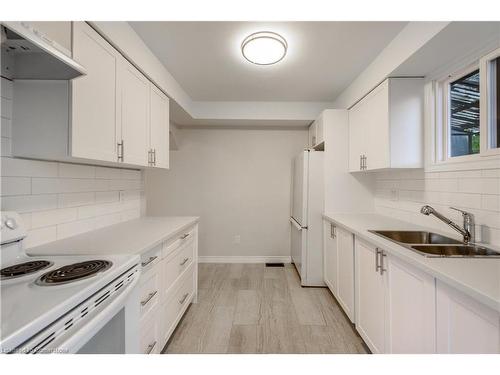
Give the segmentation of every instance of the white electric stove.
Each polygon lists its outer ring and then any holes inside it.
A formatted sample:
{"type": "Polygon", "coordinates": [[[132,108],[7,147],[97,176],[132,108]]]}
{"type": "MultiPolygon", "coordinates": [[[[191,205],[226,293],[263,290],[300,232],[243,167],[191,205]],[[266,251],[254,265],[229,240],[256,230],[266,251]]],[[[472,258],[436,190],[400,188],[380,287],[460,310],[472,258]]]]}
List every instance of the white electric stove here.
{"type": "Polygon", "coordinates": [[[1,310],[0,351],[4,353],[124,353],[137,351],[137,322],[139,314],[137,301],[132,297],[140,272],[139,264],[140,259],[138,255],[66,256],[28,256],[23,249],[23,240],[26,236],[26,231],[19,215],[13,212],[1,212],[1,265],[0,294],[1,310]]]}

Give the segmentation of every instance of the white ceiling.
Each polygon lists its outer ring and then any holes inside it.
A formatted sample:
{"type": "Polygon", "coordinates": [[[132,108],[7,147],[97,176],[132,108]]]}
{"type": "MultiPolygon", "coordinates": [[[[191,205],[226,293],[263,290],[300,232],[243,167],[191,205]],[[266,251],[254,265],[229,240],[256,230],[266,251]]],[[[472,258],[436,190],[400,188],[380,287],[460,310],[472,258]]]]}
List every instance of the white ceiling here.
{"type": "Polygon", "coordinates": [[[194,101],[290,101],[317,102],[332,101],[381,51],[399,32],[408,23],[404,22],[190,22],[163,22],[129,22],[134,29],[194,101]],[[263,30],[278,32],[288,40],[289,48],[286,58],[276,65],[270,66],[259,66],[248,63],[241,55],[239,48],[242,40],[250,33],[263,30]]]}

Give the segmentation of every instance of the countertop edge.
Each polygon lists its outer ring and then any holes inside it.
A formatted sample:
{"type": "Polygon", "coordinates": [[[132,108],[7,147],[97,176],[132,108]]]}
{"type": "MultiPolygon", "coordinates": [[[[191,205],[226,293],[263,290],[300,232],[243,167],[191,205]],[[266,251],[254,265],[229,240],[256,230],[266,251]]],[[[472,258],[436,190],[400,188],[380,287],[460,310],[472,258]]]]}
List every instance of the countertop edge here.
{"type": "MultiPolygon", "coordinates": [[[[330,216],[334,213],[323,213],[323,218],[340,226],[346,230],[374,245],[382,248],[405,262],[415,266],[439,280],[444,282],[476,300],[500,313],[500,301],[483,293],[461,281],[440,272],[440,271],[426,265],[411,256],[405,256],[404,252],[411,252],[407,248],[398,244],[366,231],[361,231],[346,224],[340,219],[330,216]]],[[[364,213],[375,215],[396,221],[405,222],[395,219],[374,213],[364,213]]],[[[415,225],[417,230],[421,226],[415,225]]],[[[339,215],[343,215],[341,212],[339,215]]],[[[440,231],[434,231],[438,233],[440,231]]]]}

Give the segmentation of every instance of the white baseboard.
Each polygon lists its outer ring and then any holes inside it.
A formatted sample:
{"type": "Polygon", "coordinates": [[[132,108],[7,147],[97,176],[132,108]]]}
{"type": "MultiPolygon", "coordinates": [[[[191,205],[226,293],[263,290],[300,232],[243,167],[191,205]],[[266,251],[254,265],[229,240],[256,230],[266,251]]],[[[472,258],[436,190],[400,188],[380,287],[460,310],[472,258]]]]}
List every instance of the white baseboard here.
{"type": "Polygon", "coordinates": [[[198,263],[267,263],[265,262],[274,263],[291,263],[291,256],[198,256],[198,263]]]}

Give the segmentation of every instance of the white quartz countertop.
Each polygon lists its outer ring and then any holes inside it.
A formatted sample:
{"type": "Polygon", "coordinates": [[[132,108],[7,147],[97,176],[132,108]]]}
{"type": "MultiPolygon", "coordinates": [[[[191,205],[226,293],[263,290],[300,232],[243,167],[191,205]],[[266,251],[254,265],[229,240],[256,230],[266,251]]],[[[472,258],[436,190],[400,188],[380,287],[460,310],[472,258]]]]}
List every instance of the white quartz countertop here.
{"type": "Polygon", "coordinates": [[[367,231],[370,230],[425,230],[440,233],[435,230],[374,213],[324,213],[324,218],[334,223],[391,254],[417,267],[490,307],[500,312],[500,258],[427,258],[405,247],[367,231]]]}
{"type": "Polygon", "coordinates": [[[199,217],[143,217],[117,224],[64,239],[59,240],[25,250],[30,255],[90,255],[97,254],[101,255],[124,254],[142,254],[164,241],[176,236],[189,227],[198,222],[199,217]]]}

